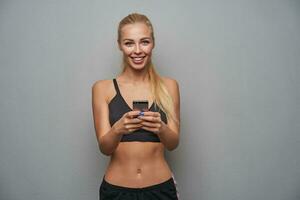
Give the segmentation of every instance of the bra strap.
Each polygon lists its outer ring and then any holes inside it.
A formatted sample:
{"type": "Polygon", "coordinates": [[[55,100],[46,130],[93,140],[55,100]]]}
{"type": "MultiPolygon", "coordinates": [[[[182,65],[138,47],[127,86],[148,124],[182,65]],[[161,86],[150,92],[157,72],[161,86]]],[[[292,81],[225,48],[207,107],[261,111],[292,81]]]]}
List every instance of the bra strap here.
{"type": "Polygon", "coordinates": [[[115,89],[118,94],[120,94],[119,88],[117,82],[115,78],[114,77],[113,81],[115,89]]]}

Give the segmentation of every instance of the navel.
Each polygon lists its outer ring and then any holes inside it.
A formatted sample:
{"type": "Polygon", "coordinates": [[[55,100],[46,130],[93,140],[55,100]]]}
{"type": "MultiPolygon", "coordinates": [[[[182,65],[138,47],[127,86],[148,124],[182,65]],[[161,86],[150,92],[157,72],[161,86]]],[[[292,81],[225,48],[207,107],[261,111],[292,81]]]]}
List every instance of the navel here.
{"type": "Polygon", "coordinates": [[[137,174],[141,175],[140,174],[142,173],[142,169],[140,168],[137,169],[137,174]]]}

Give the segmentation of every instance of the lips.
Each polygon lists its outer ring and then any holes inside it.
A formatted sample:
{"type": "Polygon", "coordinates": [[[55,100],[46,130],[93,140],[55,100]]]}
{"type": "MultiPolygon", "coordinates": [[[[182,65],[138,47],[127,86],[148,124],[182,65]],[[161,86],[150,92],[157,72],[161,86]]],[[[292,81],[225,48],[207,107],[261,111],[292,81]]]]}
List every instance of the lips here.
{"type": "Polygon", "coordinates": [[[133,63],[138,64],[139,64],[143,63],[144,59],[146,56],[142,56],[140,57],[131,57],[133,62],[133,63]]]}

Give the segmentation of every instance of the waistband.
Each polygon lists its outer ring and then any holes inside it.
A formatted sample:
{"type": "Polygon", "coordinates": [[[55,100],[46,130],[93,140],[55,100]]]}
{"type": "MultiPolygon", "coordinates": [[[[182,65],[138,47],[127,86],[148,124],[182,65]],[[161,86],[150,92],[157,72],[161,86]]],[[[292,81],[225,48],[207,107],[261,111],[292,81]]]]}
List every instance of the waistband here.
{"type": "Polygon", "coordinates": [[[102,182],[102,186],[104,187],[106,186],[112,189],[121,190],[132,191],[130,192],[139,191],[147,191],[156,189],[161,188],[172,185],[174,185],[174,182],[173,177],[161,183],[160,183],[145,187],[137,188],[126,187],[112,184],[107,182],[103,176],[102,182]]]}

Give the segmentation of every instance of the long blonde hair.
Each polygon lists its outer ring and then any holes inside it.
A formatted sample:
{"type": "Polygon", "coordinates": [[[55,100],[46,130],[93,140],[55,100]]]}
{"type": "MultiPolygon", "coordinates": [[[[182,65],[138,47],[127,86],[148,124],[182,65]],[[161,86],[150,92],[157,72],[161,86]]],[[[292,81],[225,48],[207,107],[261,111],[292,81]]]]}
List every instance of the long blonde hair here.
{"type": "MultiPolygon", "coordinates": [[[[161,110],[165,112],[168,119],[172,118],[173,120],[177,121],[175,117],[174,110],[174,106],[172,98],[169,93],[160,76],[155,69],[151,59],[147,65],[149,79],[151,87],[151,91],[152,95],[154,98],[154,103],[161,108],[161,110]]],[[[121,37],[121,31],[124,26],[128,24],[141,23],[145,23],[143,24],[147,25],[151,32],[151,36],[153,41],[154,46],[155,45],[155,41],[153,28],[152,24],[148,18],[148,17],[142,14],[136,13],[131,13],[120,21],[118,28],[118,42],[120,45],[121,37]]],[[[127,64],[126,63],[124,57],[123,60],[123,73],[125,69],[127,64]]]]}

